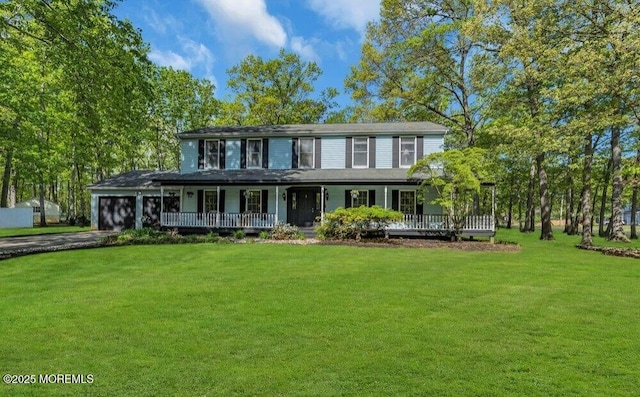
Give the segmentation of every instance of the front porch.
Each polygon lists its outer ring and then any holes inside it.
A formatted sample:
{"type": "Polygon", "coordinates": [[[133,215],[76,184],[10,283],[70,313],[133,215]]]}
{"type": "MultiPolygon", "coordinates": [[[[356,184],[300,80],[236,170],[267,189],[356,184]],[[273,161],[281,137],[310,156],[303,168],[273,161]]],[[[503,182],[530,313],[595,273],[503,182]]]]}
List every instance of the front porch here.
{"type": "MultiPolygon", "coordinates": [[[[161,227],[166,228],[188,229],[225,230],[235,230],[239,229],[249,231],[269,230],[277,224],[277,213],[221,213],[211,212],[207,213],[191,212],[162,212],[161,217],[161,227]]],[[[392,234],[415,233],[425,235],[443,236],[450,235],[453,231],[453,225],[448,216],[439,214],[406,214],[401,222],[393,223],[387,230],[392,234]]],[[[493,236],[495,232],[495,223],[492,215],[467,216],[462,232],[465,236],[493,236]]]]}

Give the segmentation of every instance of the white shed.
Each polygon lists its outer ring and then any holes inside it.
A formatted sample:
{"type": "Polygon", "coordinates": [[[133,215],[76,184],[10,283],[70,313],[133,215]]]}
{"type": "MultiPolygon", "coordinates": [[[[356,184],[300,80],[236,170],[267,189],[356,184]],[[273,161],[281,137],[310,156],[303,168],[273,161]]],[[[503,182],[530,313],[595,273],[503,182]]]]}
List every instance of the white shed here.
{"type": "MultiPolygon", "coordinates": [[[[60,223],[60,206],[55,203],[45,199],[45,214],[47,223],[60,223]]],[[[40,215],[41,211],[40,204],[40,200],[34,197],[28,200],[21,202],[15,204],[15,208],[32,208],[33,213],[33,217],[34,223],[38,223],[40,220],[40,215]]]]}

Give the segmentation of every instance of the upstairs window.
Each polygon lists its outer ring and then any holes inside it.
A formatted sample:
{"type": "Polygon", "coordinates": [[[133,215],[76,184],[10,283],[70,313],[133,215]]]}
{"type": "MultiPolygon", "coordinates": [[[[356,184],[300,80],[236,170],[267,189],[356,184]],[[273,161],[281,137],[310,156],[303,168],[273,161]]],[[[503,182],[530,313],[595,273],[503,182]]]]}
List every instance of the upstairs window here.
{"type": "Polygon", "coordinates": [[[247,168],[262,168],[262,139],[248,139],[247,142],[246,156],[247,160],[247,168]]]}
{"type": "Polygon", "coordinates": [[[400,167],[404,168],[408,168],[415,164],[416,160],[416,137],[401,137],[400,140],[400,167]]]}
{"type": "Polygon", "coordinates": [[[298,168],[314,168],[314,138],[300,138],[298,142],[299,142],[299,149],[298,168]]]}
{"type": "Polygon", "coordinates": [[[368,168],[368,161],[369,157],[368,153],[369,145],[368,138],[353,138],[353,168],[368,168]]]}
{"type": "Polygon", "coordinates": [[[206,140],[205,143],[205,168],[209,168],[218,169],[220,168],[220,154],[221,146],[219,140],[206,140]]]}

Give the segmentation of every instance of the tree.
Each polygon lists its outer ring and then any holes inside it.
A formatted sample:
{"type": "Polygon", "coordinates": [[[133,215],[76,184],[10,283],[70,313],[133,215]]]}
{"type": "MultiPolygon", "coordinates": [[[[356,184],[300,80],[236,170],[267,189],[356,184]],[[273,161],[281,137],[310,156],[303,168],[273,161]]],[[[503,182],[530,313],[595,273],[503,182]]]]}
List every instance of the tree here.
{"type": "Polygon", "coordinates": [[[437,195],[433,202],[441,206],[452,222],[456,239],[460,239],[462,230],[466,222],[466,218],[473,213],[474,202],[480,194],[482,182],[487,182],[489,174],[485,150],[480,148],[466,148],[462,149],[452,149],[441,152],[433,153],[419,160],[408,172],[409,177],[416,175],[423,179],[420,188],[422,198],[426,195],[427,189],[431,187],[436,190],[437,195]]]}
{"type": "Polygon", "coordinates": [[[486,84],[485,78],[490,76],[480,45],[479,38],[473,34],[479,16],[472,1],[462,0],[447,1],[403,0],[384,0],[381,4],[381,20],[369,25],[365,42],[362,46],[360,62],[351,68],[351,72],[345,83],[353,98],[359,104],[361,117],[374,121],[413,120],[431,120],[451,127],[454,134],[465,146],[473,146],[476,141],[476,134],[484,119],[481,112],[485,98],[479,95],[486,84]]]}
{"type": "Polygon", "coordinates": [[[235,93],[235,97],[222,107],[223,111],[221,122],[233,121],[237,125],[266,125],[308,123],[316,123],[321,121],[329,115],[331,109],[336,106],[333,100],[338,94],[336,89],[329,88],[321,92],[318,98],[311,96],[315,91],[313,84],[323,72],[315,62],[303,62],[297,54],[288,53],[282,48],[277,59],[263,60],[261,56],[250,55],[238,64],[227,71],[229,75],[228,85],[231,91],[235,93]]]}

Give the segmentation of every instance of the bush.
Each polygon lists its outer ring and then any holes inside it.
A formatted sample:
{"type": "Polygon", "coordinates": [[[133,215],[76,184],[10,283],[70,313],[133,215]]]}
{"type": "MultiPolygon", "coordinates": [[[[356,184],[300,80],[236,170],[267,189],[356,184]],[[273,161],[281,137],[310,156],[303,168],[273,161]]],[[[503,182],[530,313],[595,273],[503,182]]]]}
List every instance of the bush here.
{"type": "Polygon", "coordinates": [[[270,236],[269,232],[265,231],[261,231],[259,234],[259,238],[265,240],[270,238],[270,236]]]}
{"type": "Polygon", "coordinates": [[[297,226],[281,223],[277,223],[271,231],[270,238],[274,240],[295,240],[304,239],[304,236],[297,226]]]}
{"type": "Polygon", "coordinates": [[[363,206],[356,208],[344,208],[340,207],[333,212],[325,214],[325,220],[323,224],[315,229],[319,238],[323,238],[354,239],[358,240],[365,236],[386,234],[386,228],[392,223],[402,220],[403,214],[400,212],[387,209],[377,206],[368,207],[363,206]]]}
{"type": "Polygon", "coordinates": [[[237,230],[232,233],[232,234],[235,239],[239,240],[245,238],[245,232],[242,230],[237,230]]]}

